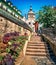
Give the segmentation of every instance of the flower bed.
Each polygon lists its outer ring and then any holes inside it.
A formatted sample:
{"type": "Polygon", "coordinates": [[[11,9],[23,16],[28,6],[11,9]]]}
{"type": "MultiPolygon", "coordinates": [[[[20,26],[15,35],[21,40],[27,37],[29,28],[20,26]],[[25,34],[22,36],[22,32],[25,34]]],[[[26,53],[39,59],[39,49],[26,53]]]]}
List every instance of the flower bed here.
{"type": "Polygon", "coordinates": [[[11,33],[8,33],[4,35],[3,39],[3,43],[7,43],[12,39],[15,37],[19,36],[19,32],[15,32],[11,33]]]}
{"type": "Polygon", "coordinates": [[[11,40],[8,42],[9,44],[8,48],[6,48],[8,53],[9,53],[15,57],[17,57],[22,49],[23,49],[23,46],[27,38],[26,36],[20,36],[15,39],[17,40],[11,40]]]}
{"type": "MultiPolygon", "coordinates": [[[[7,45],[5,48],[5,49],[2,50],[3,51],[4,50],[4,52],[1,53],[3,53],[6,52],[6,54],[5,57],[3,56],[2,60],[0,61],[3,64],[4,60],[6,60],[5,62],[8,65],[7,62],[10,63],[10,62],[13,62],[14,65],[14,61],[12,60],[13,58],[14,60],[18,57],[19,54],[19,55],[21,50],[23,49],[23,46],[24,46],[25,42],[27,40],[27,36],[23,35],[20,36],[19,33],[14,32],[14,33],[8,33],[4,35],[3,39],[4,45],[7,45]],[[10,58],[5,58],[9,56],[10,58]],[[8,62],[7,60],[9,60],[8,62]],[[10,59],[10,58],[12,58],[10,59]]],[[[12,65],[12,63],[10,65],[12,65]]],[[[4,48],[4,47],[3,47],[4,48]]],[[[1,65],[1,64],[0,65],[1,65]]]]}
{"type": "Polygon", "coordinates": [[[1,56],[0,54],[0,65],[14,65],[14,61],[15,61],[13,58],[10,54],[6,54],[6,56],[1,56]]]}

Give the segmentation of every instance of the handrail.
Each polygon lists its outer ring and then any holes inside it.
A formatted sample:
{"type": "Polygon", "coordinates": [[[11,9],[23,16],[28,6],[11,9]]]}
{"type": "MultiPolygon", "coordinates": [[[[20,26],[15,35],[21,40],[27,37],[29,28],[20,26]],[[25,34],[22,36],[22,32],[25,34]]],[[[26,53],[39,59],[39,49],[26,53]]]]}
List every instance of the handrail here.
{"type": "Polygon", "coordinates": [[[0,8],[0,15],[1,15],[6,18],[10,20],[12,20],[10,21],[16,24],[32,32],[32,29],[27,25],[29,24],[27,24],[23,21],[18,19],[10,14],[4,10],[0,8]]]}

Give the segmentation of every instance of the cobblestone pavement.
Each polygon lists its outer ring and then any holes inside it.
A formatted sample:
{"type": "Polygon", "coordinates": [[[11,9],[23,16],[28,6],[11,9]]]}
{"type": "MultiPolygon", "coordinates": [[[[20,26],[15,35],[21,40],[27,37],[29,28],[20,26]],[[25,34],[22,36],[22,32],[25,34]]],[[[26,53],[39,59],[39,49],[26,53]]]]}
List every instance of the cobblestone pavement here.
{"type": "Polygon", "coordinates": [[[49,58],[41,58],[43,59],[39,58],[34,58],[35,62],[36,60],[37,65],[56,65],[53,61],[48,59],[49,58]]]}

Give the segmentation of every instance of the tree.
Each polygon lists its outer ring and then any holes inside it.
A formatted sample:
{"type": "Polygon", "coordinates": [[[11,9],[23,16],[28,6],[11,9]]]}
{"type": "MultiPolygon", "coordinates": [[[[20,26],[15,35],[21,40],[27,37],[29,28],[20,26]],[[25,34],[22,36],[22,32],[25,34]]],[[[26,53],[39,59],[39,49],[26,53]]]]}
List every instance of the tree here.
{"type": "Polygon", "coordinates": [[[50,6],[45,6],[41,9],[43,10],[39,10],[37,20],[38,18],[39,23],[43,23],[43,26],[46,27],[51,27],[53,23],[54,25],[56,22],[56,10],[54,10],[54,8],[50,6]]]}

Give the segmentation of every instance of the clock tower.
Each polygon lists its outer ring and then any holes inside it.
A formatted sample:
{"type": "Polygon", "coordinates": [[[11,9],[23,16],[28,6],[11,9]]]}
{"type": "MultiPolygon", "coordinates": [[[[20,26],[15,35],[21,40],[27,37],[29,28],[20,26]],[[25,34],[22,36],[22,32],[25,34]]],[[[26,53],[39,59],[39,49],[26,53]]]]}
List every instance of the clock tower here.
{"type": "Polygon", "coordinates": [[[28,16],[27,23],[32,29],[34,33],[35,31],[35,25],[34,27],[35,19],[35,15],[32,9],[32,6],[30,6],[30,8],[27,16],[28,16]]]}
{"type": "Polygon", "coordinates": [[[32,10],[32,6],[30,6],[30,9],[28,13],[28,20],[33,21],[31,20],[35,20],[35,15],[33,11],[32,10]]]}

